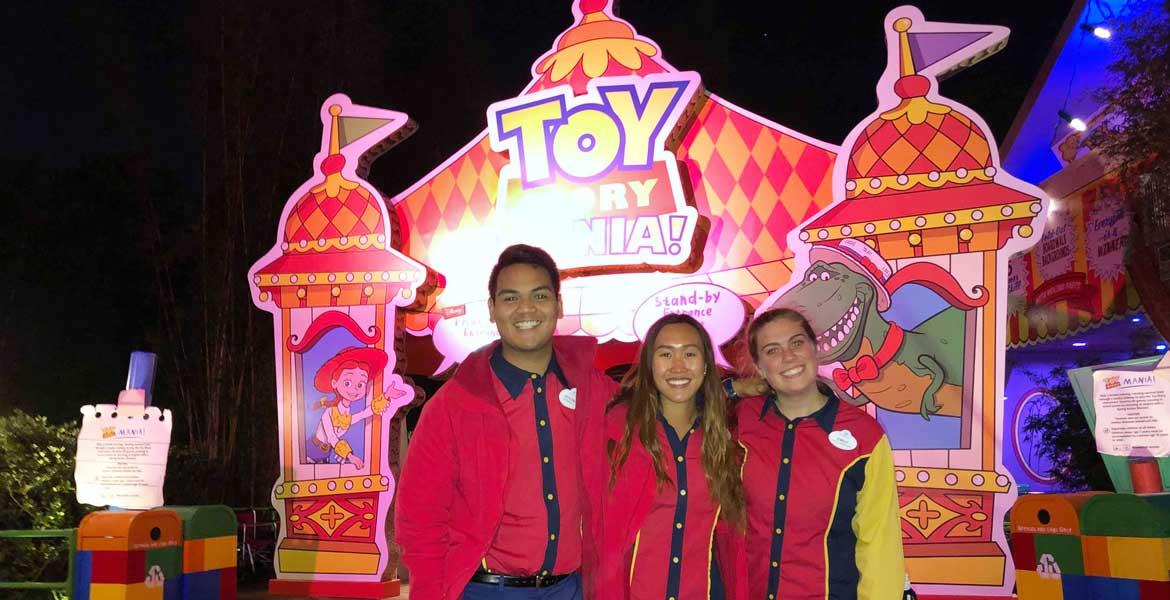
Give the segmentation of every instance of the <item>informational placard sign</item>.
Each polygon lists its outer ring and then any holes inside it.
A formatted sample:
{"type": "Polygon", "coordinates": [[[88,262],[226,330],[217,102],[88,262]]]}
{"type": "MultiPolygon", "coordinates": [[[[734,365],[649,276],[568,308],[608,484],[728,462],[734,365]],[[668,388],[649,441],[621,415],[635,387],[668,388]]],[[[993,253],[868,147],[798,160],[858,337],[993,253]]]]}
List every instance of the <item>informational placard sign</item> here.
{"type": "Polygon", "coordinates": [[[82,406],[83,421],[79,435],[75,470],[76,494],[79,503],[101,506],[113,506],[132,509],[149,509],[164,505],[163,490],[172,424],[171,411],[155,407],[119,410],[119,406],[111,404],[82,406]]]}
{"type": "Polygon", "coordinates": [[[639,339],[645,341],[645,336],[651,325],[659,319],[670,314],[683,314],[693,317],[701,323],[712,339],[717,363],[728,366],[718,347],[731,339],[743,326],[746,311],[743,303],[735,293],[724,287],[703,283],[688,283],[669,287],[652,295],[637,310],[634,317],[634,329],[639,339]]]}
{"type": "Polygon", "coordinates": [[[1094,433],[1099,453],[1110,455],[1140,457],[1170,457],[1170,372],[1160,368],[1149,372],[1102,370],[1093,372],[1093,402],[1096,415],[1094,433]]]}

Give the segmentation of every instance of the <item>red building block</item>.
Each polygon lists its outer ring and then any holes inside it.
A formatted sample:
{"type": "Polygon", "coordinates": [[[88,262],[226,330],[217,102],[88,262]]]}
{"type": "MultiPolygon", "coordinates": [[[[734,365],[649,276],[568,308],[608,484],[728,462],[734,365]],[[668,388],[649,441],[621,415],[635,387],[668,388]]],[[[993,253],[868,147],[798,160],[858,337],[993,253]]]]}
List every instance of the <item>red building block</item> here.
{"type": "Polygon", "coordinates": [[[134,551],[106,550],[104,551],[92,551],[92,562],[91,583],[131,584],[144,582],[146,570],[145,566],[146,552],[142,550],[134,551]]]}
{"type": "Polygon", "coordinates": [[[1144,580],[1139,582],[1139,600],[1165,600],[1170,599],[1170,581],[1150,581],[1144,580]]]}
{"type": "Polygon", "coordinates": [[[1010,544],[1012,557],[1014,563],[1017,570],[1035,571],[1037,566],[1037,559],[1035,549],[1035,545],[1034,534],[1014,532],[1011,536],[1010,544]]]}

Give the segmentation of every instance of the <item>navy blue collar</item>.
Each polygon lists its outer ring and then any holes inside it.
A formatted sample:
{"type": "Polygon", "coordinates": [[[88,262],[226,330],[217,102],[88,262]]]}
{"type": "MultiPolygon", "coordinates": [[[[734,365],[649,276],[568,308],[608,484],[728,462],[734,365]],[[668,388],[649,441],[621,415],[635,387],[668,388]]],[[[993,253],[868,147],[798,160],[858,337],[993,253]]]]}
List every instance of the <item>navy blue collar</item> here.
{"type": "MultiPolygon", "coordinates": [[[[795,420],[810,418],[815,420],[820,427],[828,433],[833,431],[836,418],[839,400],[831,389],[818,380],[817,386],[821,394],[827,397],[827,401],[825,405],[810,415],[795,420]]],[[[779,417],[788,420],[785,416],[781,414],[775,400],[775,392],[771,391],[765,396],[759,417],[762,421],[770,410],[779,417]]]]}
{"type": "Polygon", "coordinates": [[[535,375],[539,377],[546,376],[551,372],[559,381],[564,389],[570,388],[566,378],[557,361],[555,351],[550,359],[548,367],[544,374],[534,374],[509,363],[502,355],[502,345],[498,345],[492,353],[489,361],[493,372],[502,383],[512,399],[517,398],[523,391],[524,387],[535,375]]]}
{"type": "Polygon", "coordinates": [[[697,414],[694,422],[686,433],[680,438],[674,428],[669,423],[661,413],[657,413],[657,419],[663,428],[669,443],[675,456],[685,456],[687,444],[690,435],[701,427],[701,414],[697,414]]]}

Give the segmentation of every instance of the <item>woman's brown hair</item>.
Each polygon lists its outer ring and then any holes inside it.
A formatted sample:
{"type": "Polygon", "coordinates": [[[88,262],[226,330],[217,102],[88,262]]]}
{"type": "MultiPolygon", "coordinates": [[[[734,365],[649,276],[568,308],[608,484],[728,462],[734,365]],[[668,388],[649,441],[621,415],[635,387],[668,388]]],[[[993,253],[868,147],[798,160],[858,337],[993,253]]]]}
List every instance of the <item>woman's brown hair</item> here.
{"type": "Polygon", "coordinates": [[[659,491],[666,482],[673,482],[664,465],[662,448],[658,436],[659,393],[654,382],[652,365],[657,337],[665,325],[684,324],[693,327],[699,333],[706,370],[697,395],[704,400],[698,408],[702,432],[701,464],[712,496],[719,505],[724,518],[742,528],[745,522],[744,503],[741,475],[741,449],[731,435],[731,413],[729,400],[719,380],[710,336],[698,321],[687,315],[671,314],[661,318],[650,327],[639,352],[639,359],[623,380],[621,390],[611,405],[625,404],[627,409],[625,430],[617,444],[610,448],[611,473],[610,486],[616,481],[617,473],[626,462],[635,436],[652,457],[659,491]]]}
{"type": "Polygon", "coordinates": [[[817,336],[809,321],[801,312],[788,308],[772,308],[762,313],[753,319],[748,328],[748,349],[753,363],[759,363],[759,350],[757,346],[757,339],[759,331],[768,324],[782,318],[797,323],[808,337],[811,343],[816,344],[817,336]]]}

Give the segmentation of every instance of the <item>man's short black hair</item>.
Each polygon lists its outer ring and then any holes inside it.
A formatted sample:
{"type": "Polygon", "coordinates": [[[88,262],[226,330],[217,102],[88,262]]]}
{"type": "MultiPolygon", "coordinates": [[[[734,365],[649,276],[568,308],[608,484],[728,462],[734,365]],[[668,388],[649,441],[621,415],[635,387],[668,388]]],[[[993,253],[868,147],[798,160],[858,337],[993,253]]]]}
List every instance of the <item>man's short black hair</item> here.
{"type": "Polygon", "coordinates": [[[517,264],[526,264],[543,269],[549,276],[554,294],[559,298],[560,286],[560,278],[559,271],[553,259],[547,252],[540,248],[524,244],[515,244],[503,250],[491,272],[489,282],[489,297],[494,299],[498,289],[497,282],[499,274],[504,268],[517,264]]]}

